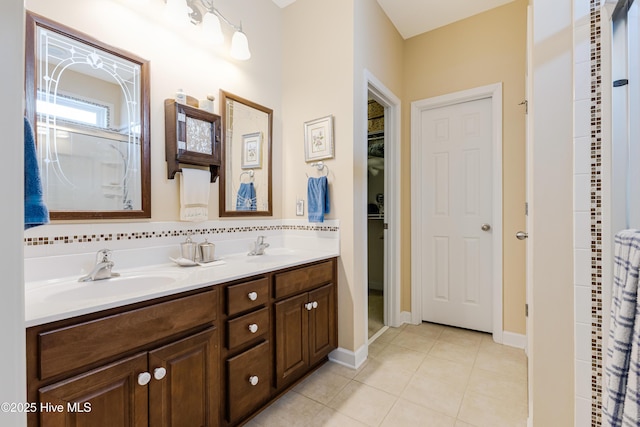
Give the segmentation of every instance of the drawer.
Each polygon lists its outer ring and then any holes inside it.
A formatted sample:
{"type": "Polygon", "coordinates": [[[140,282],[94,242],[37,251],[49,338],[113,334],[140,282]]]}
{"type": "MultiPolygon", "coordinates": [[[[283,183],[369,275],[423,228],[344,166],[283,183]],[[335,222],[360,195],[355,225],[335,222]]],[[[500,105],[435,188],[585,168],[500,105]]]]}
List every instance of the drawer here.
{"type": "Polygon", "coordinates": [[[236,422],[264,403],[269,398],[271,381],[270,372],[271,361],[269,340],[258,345],[234,357],[227,360],[228,385],[227,420],[231,423],[236,422]],[[255,385],[250,381],[255,380],[255,385]]]}
{"type": "Polygon", "coordinates": [[[269,312],[268,308],[264,308],[253,312],[227,322],[227,348],[231,350],[241,345],[265,335],[269,330],[269,312]],[[252,327],[256,331],[252,333],[252,327]]]}
{"type": "Polygon", "coordinates": [[[268,278],[262,278],[257,280],[229,286],[227,288],[226,300],[227,314],[230,316],[267,304],[269,300],[269,282],[268,278]]]}
{"type": "Polygon", "coordinates": [[[313,288],[323,284],[329,283],[333,281],[333,276],[334,268],[333,259],[322,263],[278,274],[275,277],[275,298],[280,298],[313,288]]]}
{"type": "Polygon", "coordinates": [[[40,379],[44,379],[122,354],[184,331],[213,322],[216,318],[217,308],[217,290],[213,290],[149,306],[46,332],[41,332],[38,336],[40,353],[38,362],[40,379]]]}

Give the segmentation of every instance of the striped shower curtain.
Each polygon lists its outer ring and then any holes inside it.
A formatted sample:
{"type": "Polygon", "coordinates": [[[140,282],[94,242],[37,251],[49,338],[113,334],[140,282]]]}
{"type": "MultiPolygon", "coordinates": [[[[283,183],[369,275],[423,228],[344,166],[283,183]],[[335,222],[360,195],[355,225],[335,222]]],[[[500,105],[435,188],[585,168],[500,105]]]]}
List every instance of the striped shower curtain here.
{"type": "Polygon", "coordinates": [[[638,302],[640,267],[640,230],[625,230],[616,234],[614,253],[615,258],[610,329],[605,370],[603,404],[603,422],[605,426],[640,426],[640,357],[640,312],[638,302]]]}

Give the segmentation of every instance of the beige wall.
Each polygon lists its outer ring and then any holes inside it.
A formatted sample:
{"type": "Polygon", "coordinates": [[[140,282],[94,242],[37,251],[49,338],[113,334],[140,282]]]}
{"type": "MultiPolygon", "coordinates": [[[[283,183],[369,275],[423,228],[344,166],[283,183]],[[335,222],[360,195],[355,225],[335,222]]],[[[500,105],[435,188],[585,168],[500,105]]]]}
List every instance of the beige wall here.
{"type": "MultiPolygon", "coordinates": [[[[525,201],[525,108],[519,105],[525,98],[526,48],[526,16],[527,0],[518,0],[506,5],[407,40],[404,54],[403,129],[402,165],[410,165],[410,103],[414,101],[499,82],[503,83],[503,304],[503,330],[525,335],[525,244],[514,237],[516,231],[525,229],[524,205],[525,201]]],[[[402,167],[403,254],[410,254],[410,167],[402,167]]],[[[410,311],[410,256],[403,256],[403,270],[402,309],[410,311]]]]}
{"type": "MultiPolygon", "coordinates": [[[[531,426],[574,426],[574,342],[573,217],[573,117],[574,105],[572,0],[536,0],[532,3],[533,13],[533,36],[532,59],[530,67],[532,84],[531,123],[533,136],[530,150],[532,169],[530,174],[532,194],[529,227],[529,246],[533,281],[530,293],[529,361],[531,426]]],[[[578,345],[590,345],[583,340],[578,345]]]]}
{"type": "MultiPolygon", "coordinates": [[[[164,18],[164,1],[135,2],[116,0],[94,0],[87,2],[72,0],[24,0],[27,9],[97,38],[103,42],[128,51],[150,61],[151,91],[151,161],[152,221],[179,221],[179,181],[167,179],[164,132],[164,99],[174,97],[177,90],[181,88],[189,95],[203,100],[208,93],[216,95],[215,112],[220,113],[219,89],[225,90],[274,110],[273,149],[273,186],[277,190],[282,184],[282,166],[279,160],[282,152],[282,112],[281,27],[282,11],[272,1],[248,0],[241,3],[231,0],[217,0],[215,6],[229,19],[236,24],[242,21],[243,29],[249,40],[252,56],[249,61],[235,61],[227,54],[232,33],[229,26],[223,26],[226,38],[225,45],[220,47],[212,46],[201,38],[200,28],[189,24],[180,29],[164,18]]],[[[218,181],[211,186],[209,219],[218,219],[218,181]]],[[[273,195],[274,218],[281,218],[281,192],[276,190],[273,195]]]]}
{"type": "MultiPolygon", "coordinates": [[[[5,284],[0,301],[0,323],[4,326],[1,335],[4,349],[0,357],[0,402],[23,402],[26,395],[26,352],[24,318],[23,234],[22,228],[24,220],[23,211],[24,190],[22,177],[24,160],[23,133],[24,106],[22,102],[23,96],[24,66],[24,14],[22,0],[4,0],[1,7],[0,24],[0,55],[5,65],[0,68],[0,85],[5,101],[0,106],[0,127],[2,131],[4,164],[0,171],[0,179],[5,183],[11,183],[2,189],[3,202],[8,208],[3,210],[2,230],[0,267],[5,284]]],[[[3,412],[0,416],[3,425],[19,427],[26,426],[26,414],[3,412]]]]}
{"type": "Polygon", "coordinates": [[[341,232],[341,258],[339,268],[339,346],[355,352],[365,344],[366,336],[365,320],[366,312],[366,241],[366,129],[367,93],[364,72],[366,68],[396,94],[400,94],[402,83],[402,40],[375,0],[299,0],[284,9],[283,42],[283,115],[285,119],[283,129],[283,217],[294,217],[296,197],[306,198],[306,173],[316,173],[304,162],[303,122],[331,114],[334,116],[335,140],[335,158],[325,161],[330,170],[331,213],[326,217],[339,219],[341,232]],[[318,28],[331,28],[323,32],[318,28]]]}
{"type": "MultiPolygon", "coordinates": [[[[282,112],[285,119],[283,123],[283,163],[282,210],[285,217],[295,218],[295,202],[298,197],[306,198],[306,173],[313,177],[318,171],[305,164],[303,126],[304,122],[330,115],[334,115],[334,158],[324,161],[329,169],[330,213],[324,217],[330,219],[339,218],[341,231],[338,298],[339,346],[354,351],[355,333],[363,328],[362,322],[354,312],[362,309],[362,303],[354,285],[354,243],[350,233],[354,226],[353,219],[353,101],[353,0],[326,0],[321,2],[312,0],[299,0],[283,10],[283,79],[286,83],[283,88],[282,112]]],[[[305,216],[308,210],[305,202],[305,216]]]]}

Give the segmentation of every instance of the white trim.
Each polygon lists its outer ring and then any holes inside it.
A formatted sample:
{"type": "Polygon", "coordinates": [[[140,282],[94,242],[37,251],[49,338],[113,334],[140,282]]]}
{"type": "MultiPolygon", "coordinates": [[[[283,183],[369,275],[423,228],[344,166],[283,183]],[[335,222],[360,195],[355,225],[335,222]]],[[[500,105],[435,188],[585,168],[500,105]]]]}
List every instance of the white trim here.
{"type": "MultiPolygon", "coordinates": [[[[493,246],[493,297],[492,301],[493,321],[493,338],[495,342],[502,343],[503,339],[502,322],[503,311],[502,302],[503,286],[502,265],[502,226],[502,94],[502,82],[498,83],[426,99],[411,102],[411,183],[419,183],[419,173],[422,166],[419,162],[422,149],[419,136],[421,131],[419,115],[421,111],[487,98],[491,98],[492,102],[493,126],[493,208],[492,228],[493,246]]],[[[411,255],[411,275],[412,323],[416,324],[422,322],[422,279],[421,274],[422,246],[419,239],[413,237],[411,255]]],[[[411,185],[411,193],[413,202],[411,210],[411,228],[413,236],[421,236],[422,225],[420,207],[421,189],[416,185],[411,185]]]]}
{"type": "Polygon", "coordinates": [[[375,333],[372,337],[368,339],[368,345],[372,344],[376,339],[386,332],[389,328],[389,326],[383,326],[382,328],[375,333]]]}
{"type": "Polygon", "coordinates": [[[526,349],[527,345],[527,336],[523,334],[519,334],[511,332],[503,331],[503,340],[502,344],[513,347],[522,349],[526,349]]]}
{"type": "Polygon", "coordinates": [[[411,324],[412,322],[412,313],[407,311],[401,311],[398,319],[400,323],[400,325],[405,324],[411,324]]]}
{"type": "Polygon", "coordinates": [[[355,352],[340,347],[334,350],[330,353],[328,357],[330,361],[331,361],[352,369],[358,369],[366,360],[368,356],[368,344],[363,345],[355,352]]]}
{"type": "MultiPolygon", "coordinates": [[[[369,93],[385,108],[385,221],[389,227],[385,232],[385,275],[383,288],[385,325],[397,327],[401,325],[400,314],[400,293],[401,289],[400,270],[400,251],[401,245],[400,234],[400,195],[401,191],[400,184],[401,100],[367,69],[364,70],[365,97],[363,105],[367,105],[369,93]]],[[[365,342],[368,342],[368,310],[364,310],[365,320],[365,342]]],[[[363,266],[367,267],[367,255],[366,251],[359,256],[363,266]]],[[[367,301],[367,288],[364,286],[365,300],[367,301]]],[[[363,168],[365,175],[368,167],[364,163],[363,168]]],[[[366,213],[366,202],[362,208],[366,213]]],[[[366,110],[362,113],[367,114],[366,110]]]]}

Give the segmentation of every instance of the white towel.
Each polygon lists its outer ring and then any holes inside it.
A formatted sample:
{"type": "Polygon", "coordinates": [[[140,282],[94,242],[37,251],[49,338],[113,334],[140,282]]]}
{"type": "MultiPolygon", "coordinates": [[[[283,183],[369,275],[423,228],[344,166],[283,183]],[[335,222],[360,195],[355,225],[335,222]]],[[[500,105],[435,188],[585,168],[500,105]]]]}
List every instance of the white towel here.
{"type": "Polygon", "coordinates": [[[191,221],[195,222],[208,220],[208,208],[210,188],[210,171],[197,169],[182,168],[180,183],[180,219],[183,221],[191,221]]]}
{"type": "Polygon", "coordinates": [[[603,425],[611,427],[639,425],[640,415],[640,394],[639,390],[640,364],[640,314],[638,297],[640,268],[640,230],[625,230],[616,234],[614,253],[614,281],[612,291],[611,321],[604,378],[603,409],[603,425]]]}

